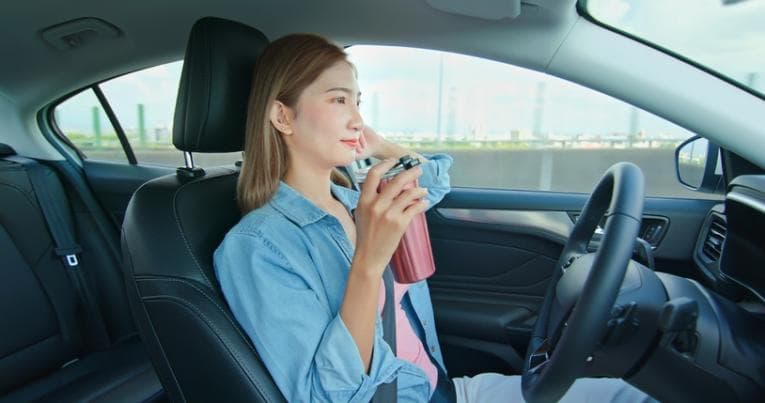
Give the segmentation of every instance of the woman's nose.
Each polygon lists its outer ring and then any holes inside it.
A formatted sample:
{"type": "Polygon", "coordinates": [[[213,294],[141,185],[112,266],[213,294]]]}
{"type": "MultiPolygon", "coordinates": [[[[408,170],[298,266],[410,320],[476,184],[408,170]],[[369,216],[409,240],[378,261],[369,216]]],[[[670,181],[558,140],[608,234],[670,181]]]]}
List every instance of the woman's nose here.
{"type": "Polygon", "coordinates": [[[360,113],[358,106],[352,108],[352,115],[350,123],[350,127],[354,130],[359,131],[363,129],[364,123],[363,119],[360,113]]]}

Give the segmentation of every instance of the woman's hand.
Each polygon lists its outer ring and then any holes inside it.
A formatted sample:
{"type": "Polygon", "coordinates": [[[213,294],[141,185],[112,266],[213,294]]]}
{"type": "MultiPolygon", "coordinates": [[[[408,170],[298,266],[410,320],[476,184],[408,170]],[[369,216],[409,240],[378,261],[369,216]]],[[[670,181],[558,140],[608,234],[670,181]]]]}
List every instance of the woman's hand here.
{"type": "Polygon", "coordinates": [[[410,222],[416,215],[425,211],[427,207],[427,201],[423,199],[427,194],[427,190],[419,187],[404,188],[421,176],[421,167],[416,167],[400,173],[378,193],[381,177],[398,162],[392,159],[381,162],[370,169],[361,190],[360,198],[355,214],[357,235],[356,250],[352,264],[352,270],[361,270],[365,274],[379,278],[390,260],[410,222]]]}
{"type": "Polygon", "coordinates": [[[369,170],[366,180],[362,186],[360,198],[355,212],[356,228],[356,249],[353,258],[340,314],[356,344],[363,365],[368,374],[371,364],[375,330],[375,319],[378,315],[377,307],[383,272],[411,221],[414,216],[425,211],[428,203],[422,198],[428,193],[425,188],[409,187],[415,179],[421,175],[421,167],[415,167],[399,174],[383,187],[381,192],[377,192],[382,176],[395,165],[397,159],[386,159],[369,170]]]}
{"type": "Polygon", "coordinates": [[[361,160],[373,157],[380,160],[391,158],[397,159],[405,155],[409,155],[420,160],[421,164],[427,162],[427,158],[417,153],[390,142],[386,140],[374,130],[368,126],[364,126],[359,140],[359,144],[356,149],[356,159],[361,160]]]}
{"type": "Polygon", "coordinates": [[[386,141],[370,127],[365,125],[359,138],[359,143],[356,149],[357,152],[356,159],[361,160],[372,157],[379,158],[383,146],[386,141]]]}

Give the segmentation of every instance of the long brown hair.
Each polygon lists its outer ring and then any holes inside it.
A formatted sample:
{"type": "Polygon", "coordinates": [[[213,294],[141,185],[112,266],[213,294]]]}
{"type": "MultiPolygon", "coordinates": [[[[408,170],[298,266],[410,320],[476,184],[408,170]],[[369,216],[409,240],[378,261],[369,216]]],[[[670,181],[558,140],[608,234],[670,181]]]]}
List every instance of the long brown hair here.
{"type": "MultiPolygon", "coordinates": [[[[239,206],[244,215],[268,202],[276,191],[288,168],[288,151],[285,141],[269,119],[270,109],[275,101],[279,101],[295,111],[300,94],[327,69],[339,61],[347,61],[347,54],[339,47],[321,36],[310,34],[292,34],[283,37],[268,45],[256,64],[249,100],[245,139],[244,156],[237,189],[239,206]]],[[[349,185],[347,179],[335,169],[332,174],[332,180],[345,186],[349,185]]]]}

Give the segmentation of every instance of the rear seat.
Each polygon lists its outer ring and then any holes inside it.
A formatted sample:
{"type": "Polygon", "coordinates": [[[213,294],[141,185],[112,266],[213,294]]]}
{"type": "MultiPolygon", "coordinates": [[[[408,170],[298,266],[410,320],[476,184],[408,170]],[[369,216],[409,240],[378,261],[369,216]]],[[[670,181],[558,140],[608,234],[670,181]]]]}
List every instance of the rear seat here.
{"type": "MultiPolygon", "coordinates": [[[[83,251],[79,256],[81,270],[95,301],[94,306],[101,315],[88,315],[62,261],[54,252],[54,244],[26,170],[21,164],[1,159],[15,152],[9,147],[0,143],[0,274],[0,402],[41,401],[156,401],[165,399],[160,384],[138,337],[129,310],[119,266],[104,247],[103,240],[92,228],[92,218],[75,195],[70,194],[58,201],[76,217],[74,231],[83,251]],[[99,323],[102,332],[95,332],[92,323],[99,323]]],[[[48,186],[63,187],[53,169],[45,167],[45,181],[48,186]]]]}

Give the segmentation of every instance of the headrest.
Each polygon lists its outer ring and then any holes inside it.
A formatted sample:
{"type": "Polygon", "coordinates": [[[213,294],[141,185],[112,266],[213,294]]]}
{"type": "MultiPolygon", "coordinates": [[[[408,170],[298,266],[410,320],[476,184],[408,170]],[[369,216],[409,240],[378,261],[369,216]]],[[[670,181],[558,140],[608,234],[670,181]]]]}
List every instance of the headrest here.
{"type": "Polygon", "coordinates": [[[193,152],[233,152],[243,150],[247,107],[254,66],[257,58],[268,43],[267,39],[260,31],[237,22],[218,18],[207,17],[197,21],[192,27],[185,55],[174,118],[173,143],[179,150],[193,152]]]}
{"type": "Polygon", "coordinates": [[[0,143],[0,157],[4,157],[9,156],[16,155],[16,153],[14,149],[6,144],[2,143],[0,143]]]}

